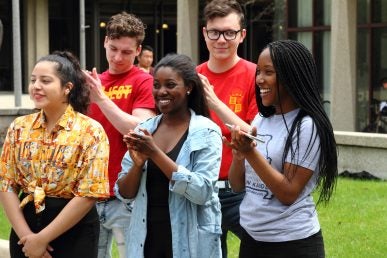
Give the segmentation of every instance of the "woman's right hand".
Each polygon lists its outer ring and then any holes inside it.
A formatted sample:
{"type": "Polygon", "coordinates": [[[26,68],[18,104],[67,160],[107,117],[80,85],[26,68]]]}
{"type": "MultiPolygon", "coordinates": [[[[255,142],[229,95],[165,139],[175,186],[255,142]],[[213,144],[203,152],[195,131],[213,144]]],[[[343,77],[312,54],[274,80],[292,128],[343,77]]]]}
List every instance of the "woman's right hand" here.
{"type": "Polygon", "coordinates": [[[137,142],[138,136],[139,135],[132,130],[126,135],[124,135],[123,139],[127,146],[129,153],[130,156],[135,165],[141,167],[143,166],[148,157],[143,153],[139,151],[138,143],[137,142]]]}

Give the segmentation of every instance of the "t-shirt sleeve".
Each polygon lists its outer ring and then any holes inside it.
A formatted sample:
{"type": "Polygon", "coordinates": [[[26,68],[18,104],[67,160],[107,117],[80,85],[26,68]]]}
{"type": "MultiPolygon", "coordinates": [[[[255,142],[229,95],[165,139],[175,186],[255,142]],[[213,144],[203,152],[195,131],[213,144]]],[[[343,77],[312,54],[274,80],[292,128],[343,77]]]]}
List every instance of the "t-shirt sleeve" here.
{"type": "Polygon", "coordinates": [[[145,78],[138,81],[142,81],[136,85],[136,90],[133,102],[133,109],[140,108],[145,108],[155,110],[155,105],[154,98],[152,93],[153,85],[153,77],[149,76],[149,75],[144,73],[144,75],[147,75],[147,78],[145,78]]]}
{"type": "Polygon", "coordinates": [[[299,143],[297,144],[296,131],[293,137],[293,149],[295,150],[295,154],[293,160],[292,160],[290,152],[287,155],[286,161],[295,164],[297,164],[303,167],[311,170],[316,171],[318,164],[320,153],[320,139],[317,133],[316,127],[313,121],[310,117],[306,117],[302,119],[301,128],[299,138],[299,143]]]}

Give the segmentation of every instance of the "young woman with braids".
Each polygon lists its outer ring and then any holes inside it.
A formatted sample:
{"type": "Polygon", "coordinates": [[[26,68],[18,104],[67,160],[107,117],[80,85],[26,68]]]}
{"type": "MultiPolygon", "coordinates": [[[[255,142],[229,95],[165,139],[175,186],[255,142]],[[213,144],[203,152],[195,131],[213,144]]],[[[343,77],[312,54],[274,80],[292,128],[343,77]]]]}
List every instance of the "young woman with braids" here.
{"type": "Polygon", "coordinates": [[[243,135],[239,128],[235,126],[231,129],[232,137],[230,142],[224,139],[225,144],[233,149],[233,161],[228,175],[233,191],[247,191],[240,207],[240,221],[245,231],[241,240],[240,257],[324,257],[324,243],[312,194],[316,188],[321,190],[318,202],[328,202],[335,186],[337,175],[337,151],[332,127],[323,107],[319,92],[316,68],[312,55],[301,43],[289,40],[272,42],[262,51],[258,59],[256,77],[256,96],[260,114],[253,120],[251,133],[263,139],[264,143],[254,142],[243,135]]]}
{"type": "Polygon", "coordinates": [[[89,91],[77,59],[70,52],[54,52],[53,54],[43,57],[37,62],[31,74],[29,88],[30,96],[39,112],[29,115],[16,118],[9,127],[3,147],[0,162],[0,200],[12,227],[10,238],[10,257],[67,257],[96,257],[98,250],[99,220],[95,205],[96,199],[109,197],[109,187],[107,173],[109,146],[105,132],[99,123],[83,114],[87,109],[89,101],[89,91]]]}

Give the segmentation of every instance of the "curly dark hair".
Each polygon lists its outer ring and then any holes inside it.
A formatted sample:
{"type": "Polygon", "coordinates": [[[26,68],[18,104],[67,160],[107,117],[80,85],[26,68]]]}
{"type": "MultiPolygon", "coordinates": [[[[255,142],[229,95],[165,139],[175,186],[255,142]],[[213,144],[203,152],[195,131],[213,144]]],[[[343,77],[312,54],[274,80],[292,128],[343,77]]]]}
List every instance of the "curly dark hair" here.
{"type": "Polygon", "coordinates": [[[192,89],[190,95],[188,95],[188,107],[195,111],[196,114],[202,115],[206,117],[210,117],[210,113],[204,92],[204,87],[201,80],[196,71],[196,67],[191,58],[183,54],[179,54],[171,53],[162,58],[157,64],[154,69],[154,75],[162,67],[169,67],[177,73],[183,79],[185,86],[192,86],[192,89]]]}
{"type": "Polygon", "coordinates": [[[112,16],[108,22],[106,28],[106,36],[110,39],[118,39],[122,37],[127,37],[136,38],[137,44],[138,46],[141,45],[145,37],[145,33],[146,25],[142,22],[140,18],[132,14],[129,14],[125,12],[120,13],[112,16]]]}
{"type": "MultiPolygon", "coordinates": [[[[332,126],[328,117],[324,109],[322,99],[319,92],[316,64],[311,53],[302,43],[292,40],[279,40],[268,44],[263,50],[269,49],[271,58],[277,77],[277,89],[279,93],[279,85],[282,85],[296,103],[300,110],[293,123],[290,125],[285,124],[289,133],[285,145],[283,156],[283,164],[287,153],[291,152],[291,156],[294,157],[294,149],[292,148],[293,136],[296,135],[297,145],[299,144],[299,137],[302,120],[305,116],[310,116],[313,120],[316,126],[317,134],[320,139],[319,175],[317,180],[317,184],[321,190],[318,202],[328,202],[335,186],[338,174],[337,161],[338,156],[336,143],[332,126]]],[[[256,99],[260,114],[264,117],[269,117],[275,114],[276,111],[274,106],[265,106],[263,105],[258,86],[256,86],[256,99]]],[[[309,139],[309,146],[313,143],[315,139],[309,139]]]]}
{"type": "Polygon", "coordinates": [[[61,82],[61,87],[64,88],[67,83],[70,82],[74,85],[73,86],[68,95],[68,102],[75,110],[86,115],[90,100],[89,96],[90,94],[89,88],[87,87],[86,80],[85,76],[81,70],[79,61],[75,55],[68,51],[55,51],[51,54],[43,57],[38,60],[37,63],[44,61],[52,62],[56,64],[56,74],[59,78],[61,82]]]}

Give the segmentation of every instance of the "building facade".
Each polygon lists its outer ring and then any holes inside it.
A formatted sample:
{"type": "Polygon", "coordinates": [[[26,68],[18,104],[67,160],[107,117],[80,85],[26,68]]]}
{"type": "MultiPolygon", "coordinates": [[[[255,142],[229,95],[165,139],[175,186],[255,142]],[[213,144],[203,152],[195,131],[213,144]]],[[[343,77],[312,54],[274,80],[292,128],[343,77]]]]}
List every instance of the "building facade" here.
{"type": "MultiPolygon", "coordinates": [[[[348,131],[371,131],[376,129],[374,121],[379,121],[379,126],[384,127],[378,115],[381,101],[387,99],[387,89],[382,88],[380,82],[387,74],[387,0],[239,0],[245,9],[246,17],[247,38],[238,51],[239,55],[255,63],[259,52],[268,42],[278,39],[294,39],[302,42],[312,51],[319,69],[320,90],[335,130],[348,131]]],[[[11,93],[15,90],[15,62],[21,63],[22,91],[26,93],[30,72],[36,60],[54,50],[70,50],[79,56],[85,55],[85,68],[89,69],[95,66],[100,72],[107,68],[103,46],[104,27],[110,16],[121,11],[131,12],[138,16],[147,24],[146,37],[144,43],[155,48],[155,62],[168,53],[173,52],[183,53],[192,57],[195,62],[199,63],[207,59],[208,55],[201,31],[203,26],[201,12],[206,2],[205,0],[38,0],[0,0],[0,18],[3,29],[3,38],[0,51],[0,94],[11,93]],[[12,6],[19,6],[20,36],[20,60],[15,59],[15,44],[19,39],[15,38],[15,13],[12,6]],[[84,37],[86,46],[82,52],[80,43],[84,37]],[[84,13],[81,5],[84,2],[84,13]],[[80,17],[84,17],[83,25],[80,17]]],[[[378,131],[383,133],[383,127],[378,131]]]]}

